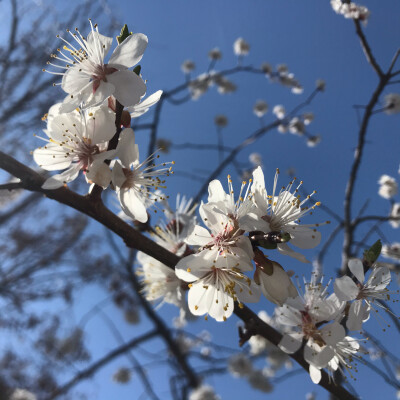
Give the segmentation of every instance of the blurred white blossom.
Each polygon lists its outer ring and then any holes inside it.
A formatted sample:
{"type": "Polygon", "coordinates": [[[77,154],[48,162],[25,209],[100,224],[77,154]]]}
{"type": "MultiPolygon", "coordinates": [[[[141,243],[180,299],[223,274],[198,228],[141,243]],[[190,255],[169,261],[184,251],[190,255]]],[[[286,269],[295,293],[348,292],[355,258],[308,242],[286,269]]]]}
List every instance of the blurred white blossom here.
{"type": "Polygon", "coordinates": [[[182,72],[184,72],[186,74],[190,73],[192,71],[196,68],[195,63],[191,60],[186,60],[182,63],[181,68],[182,72]]]}
{"type": "Polygon", "coordinates": [[[248,55],[250,50],[250,46],[248,42],[247,42],[242,38],[240,37],[235,41],[233,46],[234,52],[235,55],[240,56],[244,56],[248,55]]]}
{"type": "Polygon", "coordinates": [[[379,180],[378,183],[380,185],[378,193],[380,196],[386,199],[390,199],[396,195],[398,191],[398,185],[397,181],[393,177],[386,175],[382,175],[379,180]]]}
{"type": "Polygon", "coordinates": [[[268,104],[263,100],[258,100],[255,104],[253,108],[253,111],[256,116],[260,118],[264,116],[267,113],[268,109],[268,104]]]}
{"type": "Polygon", "coordinates": [[[210,59],[211,60],[220,60],[222,57],[222,53],[220,49],[216,47],[216,48],[210,50],[208,54],[208,56],[210,59]]]}
{"type": "Polygon", "coordinates": [[[400,95],[396,93],[391,93],[384,96],[385,105],[384,103],[385,111],[385,113],[390,115],[391,114],[396,114],[400,112],[400,95]]]}
{"type": "Polygon", "coordinates": [[[222,128],[227,126],[228,124],[228,119],[225,115],[221,114],[217,115],[216,115],[214,119],[214,122],[216,126],[222,128]]]}

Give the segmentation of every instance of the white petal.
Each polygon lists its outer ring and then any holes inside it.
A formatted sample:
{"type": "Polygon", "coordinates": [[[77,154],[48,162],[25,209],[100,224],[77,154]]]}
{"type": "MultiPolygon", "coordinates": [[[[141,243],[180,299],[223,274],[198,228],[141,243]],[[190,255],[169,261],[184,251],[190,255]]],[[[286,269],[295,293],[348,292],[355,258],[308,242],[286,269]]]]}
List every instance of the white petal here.
{"type": "Polygon", "coordinates": [[[122,43],[117,46],[112,55],[110,59],[109,64],[115,64],[123,66],[129,68],[139,63],[147,46],[148,42],[147,36],[141,33],[136,33],[127,37],[122,43]]]}
{"type": "Polygon", "coordinates": [[[135,136],[134,131],[130,128],[125,128],[121,133],[118,145],[117,146],[117,157],[121,160],[123,167],[129,168],[133,164],[137,163],[139,159],[139,154],[138,147],[135,143],[135,136]]]}
{"type": "Polygon", "coordinates": [[[277,247],[278,251],[282,254],[290,256],[294,258],[303,263],[310,263],[305,257],[305,256],[293,250],[285,243],[281,243],[277,245],[277,247]]]}
{"type": "Polygon", "coordinates": [[[86,74],[81,71],[81,66],[77,65],[75,66],[71,66],[66,72],[63,77],[61,87],[66,93],[74,94],[81,91],[90,81],[90,76],[86,74]]]}
{"type": "Polygon", "coordinates": [[[140,116],[148,111],[150,107],[157,103],[160,99],[162,95],[163,92],[164,91],[160,90],[147,97],[138,104],[135,105],[130,107],[126,108],[127,111],[131,113],[131,118],[136,118],[140,116]]]}
{"type": "Polygon", "coordinates": [[[300,311],[286,304],[283,305],[283,306],[276,309],[276,313],[278,322],[283,325],[293,326],[297,326],[302,324],[302,317],[300,311]]]}
{"type": "Polygon", "coordinates": [[[175,272],[178,278],[187,282],[193,282],[201,278],[210,271],[211,265],[213,265],[213,261],[217,258],[218,250],[211,250],[207,249],[198,253],[187,256],[181,259],[175,267],[175,272]]]}
{"type": "MultiPolygon", "coordinates": [[[[48,120],[46,133],[49,137],[58,142],[64,142],[66,139],[65,135],[67,130],[71,133],[75,135],[75,134],[81,139],[85,130],[85,126],[83,122],[80,114],[75,110],[72,112],[59,114],[54,116],[48,120]]],[[[58,109],[60,111],[62,103],[58,109]]]]}
{"type": "Polygon", "coordinates": [[[302,344],[303,334],[301,333],[294,332],[292,333],[288,333],[284,334],[278,346],[281,350],[288,354],[290,354],[294,353],[298,350],[299,350],[302,344]]]}
{"type": "Polygon", "coordinates": [[[67,170],[60,174],[55,175],[47,179],[42,186],[43,189],[49,189],[47,190],[56,189],[62,187],[63,185],[72,181],[78,176],[80,169],[80,164],[76,164],[72,166],[67,170]]]}
{"type": "Polygon", "coordinates": [[[339,300],[344,301],[354,300],[358,295],[359,293],[359,289],[358,287],[352,279],[348,276],[344,276],[341,278],[337,278],[335,281],[334,285],[334,289],[335,293],[339,300]]]}
{"type": "Polygon", "coordinates": [[[122,168],[121,164],[117,161],[114,165],[112,171],[112,181],[115,187],[118,189],[123,185],[126,179],[125,175],[122,168]]]}
{"type": "Polygon", "coordinates": [[[318,368],[317,368],[310,364],[309,369],[310,376],[313,383],[317,384],[320,382],[321,378],[321,370],[318,368]]]}
{"type": "Polygon", "coordinates": [[[139,198],[135,190],[133,189],[129,189],[127,190],[123,189],[119,191],[118,196],[120,201],[121,207],[125,214],[133,219],[143,223],[147,222],[148,216],[144,203],[143,199],[139,198]]]}
{"type": "Polygon", "coordinates": [[[33,157],[35,162],[42,168],[49,171],[60,170],[67,168],[71,165],[71,160],[69,157],[65,157],[65,153],[61,150],[59,145],[52,144],[48,144],[45,148],[38,148],[33,151],[33,157]]]}
{"type": "Polygon", "coordinates": [[[320,243],[321,237],[320,232],[315,229],[311,229],[307,227],[302,227],[304,226],[293,224],[289,224],[291,225],[287,225],[282,229],[291,234],[291,239],[290,241],[293,245],[302,249],[310,249],[316,247],[320,243]]]}
{"type": "Polygon", "coordinates": [[[94,183],[106,189],[109,185],[111,181],[111,171],[108,165],[103,162],[105,161],[99,160],[95,160],[89,167],[86,172],[85,176],[86,180],[90,183],[94,183]]]}
{"type": "Polygon", "coordinates": [[[361,300],[355,300],[350,306],[348,318],[346,325],[349,330],[354,331],[361,331],[363,322],[368,319],[369,315],[369,307],[361,300]]]}
{"type": "Polygon", "coordinates": [[[89,82],[86,87],[86,88],[81,90],[81,92],[75,93],[76,94],[66,96],[59,110],[60,113],[69,113],[73,111],[78,107],[79,107],[82,102],[91,95],[93,86],[92,82],[89,82]]]}
{"type": "Polygon", "coordinates": [[[350,261],[349,259],[348,265],[349,269],[352,273],[357,279],[360,283],[363,283],[365,278],[364,272],[364,268],[361,260],[357,259],[351,259],[350,261]]]}
{"type": "MultiPolygon", "coordinates": [[[[93,94],[93,85],[91,85],[91,91],[87,90],[81,94],[82,100],[85,108],[92,107],[96,106],[103,102],[105,99],[114,94],[115,90],[116,90],[114,84],[110,82],[101,81],[99,86],[93,94]]],[[[107,79],[108,78],[114,74],[110,74],[112,75],[107,75],[107,79]]],[[[110,81],[110,79],[107,80],[110,81]]]]}
{"type": "Polygon", "coordinates": [[[91,139],[92,144],[98,144],[109,141],[114,136],[116,131],[115,122],[115,113],[106,106],[102,106],[96,109],[92,109],[86,110],[90,113],[94,115],[88,117],[86,125],[86,132],[85,137],[91,139]]]}
{"type": "Polygon", "coordinates": [[[294,297],[289,295],[295,292],[297,297],[297,292],[294,286],[286,272],[277,263],[273,263],[273,271],[271,275],[268,275],[262,271],[258,271],[258,275],[260,279],[262,290],[266,298],[274,303],[282,306],[288,297],[294,297]]]}
{"type": "Polygon", "coordinates": [[[236,295],[240,302],[245,303],[254,303],[260,301],[261,291],[258,285],[252,280],[250,280],[250,285],[245,281],[237,279],[235,280],[236,284],[235,289],[236,295]]]}
{"type": "Polygon", "coordinates": [[[116,99],[124,106],[131,106],[139,103],[141,97],[145,94],[146,90],[146,86],[142,79],[135,73],[129,70],[124,70],[115,72],[107,76],[107,81],[114,85],[115,89],[113,94],[116,99]]]}
{"type": "Polygon", "coordinates": [[[227,200],[228,196],[225,192],[220,181],[218,180],[214,180],[209,183],[208,190],[209,195],[208,197],[208,201],[209,203],[214,202],[218,202],[220,201],[224,202],[227,200]]]}
{"type": "Polygon", "coordinates": [[[105,36],[96,31],[92,31],[88,34],[87,39],[87,43],[89,47],[95,50],[97,49],[96,53],[97,53],[99,48],[100,48],[103,54],[103,60],[105,55],[106,56],[109,51],[112,44],[113,39],[114,38],[105,36]]]}
{"type": "Polygon", "coordinates": [[[346,334],[345,328],[340,324],[336,322],[332,323],[324,326],[320,329],[321,335],[327,345],[330,345],[334,347],[337,343],[341,341],[345,338],[346,334]]]}
{"type": "Polygon", "coordinates": [[[373,269],[369,278],[367,284],[368,287],[372,287],[376,290],[381,290],[385,289],[390,282],[391,280],[391,275],[389,269],[385,266],[381,266],[383,267],[378,267],[373,269]]]}
{"type": "Polygon", "coordinates": [[[304,348],[304,358],[309,364],[313,365],[318,368],[324,368],[334,356],[334,350],[329,346],[325,346],[321,347],[310,339],[304,348]]]}
{"type": "Polygon", "coordinates": [[[212,238],[208,230],[198,225],[196,225],[190,235],[185,239],[185,243],[189,244],[190,245],[204,246],[211,242],[212,238]]]}

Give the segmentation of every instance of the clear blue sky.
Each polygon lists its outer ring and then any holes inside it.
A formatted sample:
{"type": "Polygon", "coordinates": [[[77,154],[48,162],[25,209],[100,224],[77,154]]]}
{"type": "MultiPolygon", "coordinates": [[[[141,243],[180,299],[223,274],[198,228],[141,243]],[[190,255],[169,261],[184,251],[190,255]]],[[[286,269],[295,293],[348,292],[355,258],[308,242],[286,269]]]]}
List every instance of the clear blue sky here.
{"type": "MultiPolygon", "coordinates": [[[[216,143],[217,139],[213,119],[216,114],[226,114],[230,124],[223,133],[226,145],[235,145],[260,126],[252,111],[256,99],[264,99],[272,107],[276,104],[284,104],[289,110],[312,92],[316,78],[326,79],[327,89],[304,111],[314,111],[316,120],[310,126],[310,132],[323,136],[318,148],[308,148],[302,139],[289,134],[282,135],[275,131],[243,152],[241,161],[246,162],[249,154],[255,150],[263,155],[266,180],[272,184],[275,167],[284,171],[295,167],[297,176],[304,180],[307,191],[318,190],[318,199],[341,215],[345,186],[353,156],[358,126],[353,104],[366,104],[377,81],[361,50],[352,22],[333,13],[328,0],[279,0],[205,0],[201,1],[177,0],[108,1],[116,18],[135,32],[142,32],[149,36],[149,46],[141,63],[143,76],[148,80],[148,94],[160,89],[169,90],[183,82],[180,65],[184,59],[191,59],[198,65],[195,72],[202,73],[208,66],[207,52],[214,47],[220,47],[224,57],[217,67],[228,68],[237,64],[232,49],[233,40],[241,36],[251,44],[251,51],[244,64],[258,66],[265,61],[273,64],[286,63],[305,88],[303,96],[292,95],[287,88],[271,83],[263,77],[243,74],[232,77],[239,89],[232,95],[221,96],[213,89],[200,99],[178,107],[167,104],[161,116],[159,136],[176,142],[216,143]]],[[[369,199],[370,213],[384,215],[389,211],[389,203],[377,196],[379,177],[383,174],[399,177],[400,117],[381,114],[372,119],[368,134],[368,143],[356,191],[354,213],[369,199]]],[[[399,44],[400,30],[400,4],[397,0],[373,1],[363,0],[372,13],[366,32],[378,61],[386,68],[399,44]]],[[[214,378],[210,382],[223,399],[302,399],[305,393],[314,390],[320,400],[329,398],[324,390],[312,384],[307,374],[303,373],[284,382],[269,395],[254,391],[243,381],[226,376],[214,378]]],[[[97,374],[94,383],[84,385],[97,400],[138,399],[141,392],[138,380],[125,387],[113,384],[110,377],[116,366],[129,364],[121,360],[97,374]]],[[[177,151],[163,157],[176,160],[175,171],[200,170],[211,171],[217,164],[217,152],[177,151]]],[[[360,367],[360,378],[353,384],[364,399],[395,398],[395,390],[383,384],[382,379],[360,367]]],[[[193,333],[208,329],[216,342],[237,346],[237,320],[234,316],[226,323],[198,321],[189,327],[193,333]]],[[[113,337],[103,330],[101,320],[89,323],[90,346],[101,354],[114,346],[113,337]]],[[[168,179],[168,193],[173,200],[176,193],[191,195],[197,193],[198,184],[178,174],[168,179]]],[[[326,258],[325,274],[332,277],[340,265],[341,236],[326,258]]],[[[82,305],[75,312],[77,318],[105,295],[94,289],[81,294],[82,305]]],[[[164,368],[147,371],[156,388],[168,388],[168,379],[164,368]]],[[[311,267],[280,258],[284,266],[308,277],[311,267]]],[[[115,316],[127,338],[139,333],[139,328],[127,326],[115,316]]],[[[136,136],[143,153],[147,147],[147,132],[139,131],[136,136]]],[[[160,311],[167,322],[177,311],[165,305],[160,311]]],[[[373,317],[366,329],[381,335],[381,328],[373,317]]],[[[398,240],[398,232],[389,227],[383,230],[389,239],[398,240]]],[[[307,221],[321,222],[329,218],[321,211],[307,221]]],[[[335,226],[322,227],[322,245],[335,226]]],[[[398,335],[388,332],[385,340],[398,343],[398,335]]],[[[255,309],[272,309],[265,299],[255,309]]],[[[232,167],[220,176],[224,184],[227,173],[235,175],[232,167]]],[[[284,186],[288,179],[281,173],[281,182],[284,186]]],[[[400,89],[394,84],[389,90],[395,92],[400,89]]],[[[270,111],[265,120],[273,121],[270,111]]],[[[79,27],[84,34],[88,27],[79,27]]]]}

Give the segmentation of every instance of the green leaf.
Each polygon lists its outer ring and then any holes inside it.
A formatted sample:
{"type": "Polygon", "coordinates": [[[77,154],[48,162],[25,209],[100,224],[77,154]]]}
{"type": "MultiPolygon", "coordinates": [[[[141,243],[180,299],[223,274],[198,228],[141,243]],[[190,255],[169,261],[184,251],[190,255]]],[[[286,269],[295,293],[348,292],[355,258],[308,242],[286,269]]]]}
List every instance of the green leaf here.
{"type": "Polygon", "coordinates": [[[120,44],[129,36],[132,35],[132,32],[129,32],[129,31],[126,23],[121,30],[121,31],[120,35],[116,37],[119,45],[120,44]]]}
{"type": "Polygon", "coordinates": [[[369,249],[365,250],[363,254],[364,258],[365,261],[370,265],[372,265],[378,258],[381,252],[382,246],[382,244],[380,240],[379,240],[373,244],[369,249]]]}

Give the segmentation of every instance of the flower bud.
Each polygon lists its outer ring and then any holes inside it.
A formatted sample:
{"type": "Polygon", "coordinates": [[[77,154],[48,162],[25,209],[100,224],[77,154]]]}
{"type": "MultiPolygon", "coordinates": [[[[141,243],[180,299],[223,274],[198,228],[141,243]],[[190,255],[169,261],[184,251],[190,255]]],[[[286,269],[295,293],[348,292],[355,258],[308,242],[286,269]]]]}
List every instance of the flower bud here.
{"type": "Polygon", "coordinates": [[[189,73],[195,69],[195,63],[193,61],[189,60],[185,60],[182,64],[181,66],[181,70],[185,73],[189,73]]]}
{"type": "Polygon", "coordinates": [[[214,121],[215,125],[220,128],[226,127],[228,124],[228,119],[225,115],[221,114],[215,116],[214,121]]]}
{"type": "Polygon", "coordinates": [[[255,252],[254,260],[256,265],[256,270],[254,276],[254,281],[261,286],[261,289],[265,297],[272,302],[281,306],[284,304],[288,297],[296,297],[298,294],[294,285],[286,272],[280,264],[272,260],[268,260],[264,254],[258,249],[255,252]]]}
{"type": "Polygon", "coordinates": [[[320,79],[317,79],[316,82],[316,89],[320,91],[325,91],[326,84],[324,80],[320,79]]]}
{"type": "Polygon", "coordinates": [[[256,116],[260,118],[264,116],[267,113],[268,109],[268,104],[263,100],[258,100],[255,104],[253,108],[253,111],[256,116]]]}
{"type": "Polygon", "coordinates": [[[221,59],[222,57],[222,53],[219,48],[215,48],[211,50],[210,50],[208,54],[209,59],[212,60],[216,61],[221,59]]]}

